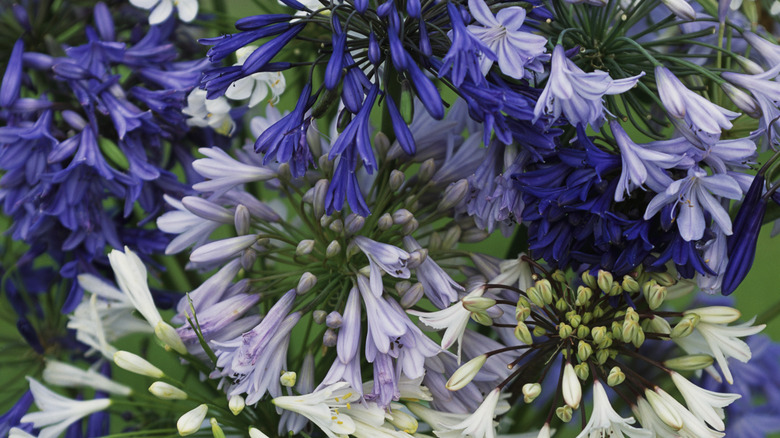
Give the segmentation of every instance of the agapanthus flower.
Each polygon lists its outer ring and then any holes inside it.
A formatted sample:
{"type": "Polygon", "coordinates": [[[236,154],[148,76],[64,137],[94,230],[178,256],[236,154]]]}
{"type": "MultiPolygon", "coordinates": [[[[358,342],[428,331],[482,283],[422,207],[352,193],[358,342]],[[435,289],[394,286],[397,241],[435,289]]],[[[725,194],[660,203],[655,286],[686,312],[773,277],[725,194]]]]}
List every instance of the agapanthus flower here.
{"type": "Polygon", "coordinates": [[[167,20],[172,13],[175,5],[179,18],[185,22],[190,22],[196,17],[198,10],[198,0],[130,0],[131,4],[140,8],[152,10],[149,16],[149,25],[158,25],[167,20]]]}
{"type": "Polygon", "coordinates": [[[40,411],[28,414],[21,418],[21,423],[32,423],[35,427],[40,429],[39,438],[56,438],[72,424],[84,417],[108,408],[112,404],[111,399],[104,398],[82,401],[66,398],[50,390],[32,378],[28,378],[31,392],[40,411]]]}

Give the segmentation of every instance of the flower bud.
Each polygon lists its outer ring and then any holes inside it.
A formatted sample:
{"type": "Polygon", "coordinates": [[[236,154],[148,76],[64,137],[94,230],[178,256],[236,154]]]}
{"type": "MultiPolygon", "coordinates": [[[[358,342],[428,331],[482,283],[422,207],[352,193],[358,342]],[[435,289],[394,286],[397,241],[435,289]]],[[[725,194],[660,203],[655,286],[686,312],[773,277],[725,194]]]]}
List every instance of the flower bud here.
{"type": "Polygon", "coordinates": [[[535,286],[527,288],[526,293],[531,302],[538,307],[544,307],[545,303],[541,293],[535,286]]]}
{"type": "Polygon", "coordinates": [[[472,319],[476,322],[481,325],[488,326],[492,326],[493,324],[493,319],[485,313],[471,313],[470,315],[472,319]]]}
{"type": "Polygon", "coordinates": [[[228,405],[229,409],[234,415],[238,415],[242,412],[245,407],[245,401],[243,397],[239,395],[234,395],[229,398],[228,405]]]}
{"type": "Polygon", "coordinates": [[[405,176],[404,173],[395,169],[391,171],[389,182],[389,187],[394,191],[398,190],[403,184],[405,180],[405,176]]]}
{"type": "Polygon", "coordinates": [[[117,351],[113,356],[114,363],[119,367],[133,373],[154,378],[161,378],[166,375],[158,368],[139,356],[126,351],[117,351]]]}
{"type": "Polygon", "coordinates": [[[411,219],[410,221],[403,225],[401,231],[403,235],[408,236],[406,235],[410,235],[413,233],[417,230],[419,226],[419,222],[415,219],[411,219]]]}
{"type": "Polygon", "coordinates": [[[296,250],[296,256],[300,256],[307,255],[311,253],[315,245],[315,241],[310,239],[302,240],[298,243],[296,250]]]}
{"type": "Polygon", "coordinates": [[[445,385],[448,390],[452,391],[456,391],[464,387],[469,383],[470,383],[485,363],[488,357],[485,353],[470,360],[455,371],[445,385]]]}
{"type": "Polygon", "coordinates": [[[333,329],[328,328],[323,335],[323,346],[328,347],[332,347],[336,346],[337,341],[338,337],[336,333],[333,329]]]}
{"type": "Polygon", "coordinates": [[[567,406],[558,407],[555,412],[556,412],[556,416],[563,422],[564,422],[568,423],[572,418],[573,412],[572,408],[567,405],[567,406]]]}
{"type": "Polygon", "coordinates": [[[535,287],[538,289],[542,296],[543,300],[545,304],[551,304],[553,301],[553,292],[552,287],[550,281],[546,279],[543,279],[536,282],[535,287]]]}
{"type": "Polygon", "coordinates": [[[148,388],[149,392],[155,396],[161,399],[168,400],[184,400],[188,397],[187,393],[176,387],[164,382],[156,381],[148,388]]]}
{"type": "Polygon", "coordinates": [[[411,212],[406,209],[402,208],[402,209],[397,210],[393,213],[392,217],[393,219],[393,223],[397,225],[401,225],[405,224],[414,218],[414,216],[411,212]]]}
{"type": "Polygon", "coordinates": [[[347,234],[351,236],[357,233],[362,229],[365,224],[365,219],[363,216],[353,213],[352,213],[347,216],[345,223],[345,229],[347,234]]]}
{"type": "Polygon", "coordinates": [[[573,409],[578,409],[582,396],[582,387],[571,363],[567,362],[564,368],[562,387],[563,398],[567,406],[571,407],[573,409]]]}
{"type": "Polygon", "coordinates": [[[517,321],[524,321],[530,316],[531,312],[530,305],[527,300],[523,296],[518,301],[517,306],[515,312],[515,316],[517,321]]]}
{"type": "Polygon", "coordinates": [[[580,325],[577,329],[576,333],[578,337],[583,339],[587,337],[590,333],[590,329],[588,326],[584,325],[580,325]]]}
{"type": "Polygon", "coordinates": [[[481,312],[486,310],[492,307],[496,304],[496,300],[491,298],[476,296],[471,297],[465,297],[461,300],[463,307],[471,312],[481,312]]]}
{"type": "Polygon", "coordinates": [[[580,380],[584,381],[588,379],[589,377],[590,372],[588,363],[583,363],[578,364],[574,366],[575,373],[580,380]]]}
{"type": "Polygon", "coordinates": [[[431,233],[427,247],[431,251],[442,251],[442,235],[439,231],[435,231],[431,233]]]}
{"type": "Polygon", "coordinates": [[[624,275],[623,280],[621,286],[626,292],[631,293],[635,293],[639,291],[640,287],[638,282],[632,276],[628,275],[624,275]]]}
{"type": "Polygon", "coordinates": [[[305,272],[300,278],[298,284],[296,288],[296,295],[303,295],[313,288],[317,282],[317,277],[309,272],[305,272]]]}
{"type": "Polygon", "coordinates": [[[705,354],[697,354],[695,355],[688,355],[670,359],[663,362],[664,366],[668,368],[680,371],[694,371],[703,369],[713,364],[714,360],[713,357],[705,354]]]}
{"type": "Polygon", "coordinates": [[[596,326],[591,331],[591,335],[594,342],[598,345],[602,344],[607,337],[607,328],[603,326],[596,326]]]}
{"type": "Polygon", "coordinates": [[[585,362],[590,357],[593,352],[593,348],[586,342],[582,340],[578,341],[577,356],[580,361],[585,362]]]}
{"type": "Polygon", "coordinates": [[[326,249],[326,258],[330,258],[334,257],[340,253],[341,251],[341,246],[339,242],[335,240],[332,240],[326,249]]]}
{"type": "Polygon", "coordinates": [[[667,272],[653,272],[649,274],[655,281],[662,286],[667,287],[671,286],[677,283],[676,277],[667,272]]]}
{"type": "Polygon", "coordinates": [[[575,305],[580,307],[588,305],[592,299],[593,293],[592,289],[591,289],[582,285],[578,287],[575,301],[575,305]]]}
{"type": "Polygon", "coordinates": [[[410,252],[410,256],[407,262],[407,268],[411,269],[415,269],[419,267],[426,259],[428,254],[428,250],[424,248],[421,248],[410,252]]]}
{"type": "Polygon", "coordinates": [[[437,207],[437,211],[446,211],[458,205],[465,197],[469,189],[469,185],[467,179],[462,179],[449,185],[445,190],[442,199],[437,207]]]}
{"type": "Polygon", "coordinates": [[[555,303],[555,309],[561,312],[565,311],[570,307],[564,298],[559,298],[555,303]]]}
{"type": "Polygon", "coordinates": [[[578,314],[571,312],[567,314],[567,319],[570,325],[575,329],[579,327],[582,321],[582,316],[578,314]]]}
{"type": "Polygon", "coordinates": [[[208,412],[208,407],[206,404],[202,404],[183,415],[177,420],[177,427],[178,433],[182,436],[186,436],[194,434],[200,429],[205,418],[208,412]]]}
{"type": "Polygon", "coordinates": [[[607,380],[608,386],[612,387],[616,386],[622,383],[625,379],[625,375],[619,367],[615,365],[610,371],[607,380]]]}
{"type": "Polygon", "coordinates": [[[382,231],[385,231],[389,229],[393,226],[393,220],[392,216],[388,213],[384,213],[379,219],[377,223],[377,227],[382,231]]]}
{"type": "Polygon", "coordinates": [[[536,326],[533,330],[532,332],[535,337],[541,337],[546,335],[547,333],[545,329],[544,328],[540,326],[536,326]]]}
{"type": "Polygon", "coordinates": [[[517,326],[515,327],[514,334],[517,339],[527,345],[533,345],[533,339],[529,330],[527,326],[524,322],[518,322],[517,326]]]}
{"type": "Polygon", "coordinates": [[[288,163],[280,163],[277,169],[277,176],[280,180],[285,181],[289,181],[292,177],[290,167],[288,163]]]}
{"type": "Polygon", "coordinates": [[[524,396],[524,402],[529,403],[533,402],[541,393],[542,389],[541,385],[538,383],[528,383],[522,386],[522,392],[524,396]]]}
{"type": "Polygon", "coordinates": [[[282,386],[287,387],[294,387],[297,379],[297,374],[293,371],[286,371],[281,374],[280,378],[280,382],[282,386]]]}
{"type": "Polygon", "coordinates": [[[327,316],[327,312],[323,310],[318,309],[313,312],[313,319],[316,324],[321,324],[325,323],[327,316]]]}
{"type": "Polygon", "coordinates": [[[753,118],[758,118],[761,116],[762,112],[758,104],[754,98],[745,92],[727,82],[721,83],[721,88],[733,103],[741,110],[753,118]]]}
{"type": "Polygon", "coordinates": [[[733,57],[744,71],[748,74],[754,75],[764,73],[765,71],[761,66],[754,61],[737,54],[734,54],[733,57]]]}
{"type": "Polygon", "coordinates": [[[388,137],[384,132],[378,131],[374,137],[374,147],[376,148],[378,156],[382,157],[386,156],[391,145],[388,137]]]}
{"type": "Polygon", "coordinates": [[[697,314],[694,313],[683,316],[681,320],[672,330],[670,335],[673,339],[685,337],[691,334],[700,321],[700,317],[697,314]]]}
{"type": "Polygon", "coordinates": [[[404,309],[410,308],[417,304],[422,297],[424,293],[424,288],[423,283],[417,282],[404,292],[399,303],[404,309]]]}
{"type": "Polygon", "coordinates": [[[251,220],[250,213],[247,207],[239,203],[236,207],[234,218],[234,226],[235,226],[237,235],[244,235],[250,233],[251,220]]]}
{"type": "Polygon", "coordinates": [[[427,183],[432,177],[435,174],[436,170],[435,162],[433,158],[429,158],[422,163],[419,169],[418,174],[418,179],[423,183],[427,183]]]}
{"type": "Polygon", "coordinates": [[[674,14],[678,17],[684,20],[692,21],[696,19],[696,12],[688,2],[684,0],[661,0],[671,11],[674,14]]]}
{"type": "Polygon", "coordinates": [[[325,322],[327,327],[333,329],[340,328],[343,322],[342,316],[339,312],[334,310],[327,315],[325,322]]]}
{"type": "Polygon", "coordinates": [[[656,387],[656,391],[654,391],[649,388],[645,389],[645,396],[658,417],[668,426],[675,430],[680,430],[683,426],[683,420],[677,412],[676,407],[665,400],[663,398],[657,391],[663,392],[661,389],[656,387]]]}
{"type": "Polygon", "coordinates": [[[583,283],[587,286],[592,289],[594,289],[598,287],[598,285],[596,277],[592,276],[588,271],[584,271],[581,276],[583,283]]]}
{"type": "Polygon", "coordinates": [[[565,323],[561,323],[558,328],[559,332],[559,335],[561,339],[566,339],[572,335],[573,331],[573,330],[571,326],[565,323]]]}
{"type": "Polygon", "coordinates": [[[739,310],[726,306],[708,306],[710,307],[705,307],[687,310],[683,312],[684,315],[695,314],[700,317],[700,321],[713,324],[728,324],[735,321],[740,318],[741,314],[739,310]]]}
{"type": "Polygon", "coordinates": [[[187,349],[176,330],[169,324],[163,321],[158,321],[154,328],[155,335],[160,339],[165,346],[183,355],[187,354],[187,349]]]}
{"type": "Polygon", "coordinates": [[[604,349],[597,351],[595,355],[596,361],[599,365],[603,365],[609,358],[610,354],[609,350],[605,349],[604,349]]]}
{"type": "Polygon", "coordinates": [[[645,293],[645,297],[650,308],[650,309],[654,310],[658,308],[662,305],[665,300],[667,296],[667,288],[663,286],[656,284],[652,281],[653,284],[649,287],[647,289],[645,293]]]}
{"type": "MultiPolygon", "coordinates": [[[[329,185],[328,179],[321,179],[317,181],[314,187],[313,208],[313,212],[315,219],[319,220],[325,213],[325,201],[329,185]]],[[[324,168],[321,162],[319,167],[324,168]]],[[[327,159],[326,162],[330,162],[327,159]]]]}
{"type": "Polygon", "coordinates": [[[611,273],[603,270],[599,270],[598,273],[597,282],[598,286],[603,292],[608,293],[611,291],[613,282],[613,277],[611,273]]]}
{"type": "Polygon", "coordinates": [[[459,242],[461,238],[462,232],[461,228],[457,225],[453,225],[452,227],[448,228],[443,238],[441,245],[442,249],[448,250],[453,248],[459,242]]]}
{"type": "Polygon", "coordinates": [[[647,325],[646,326],[645,330],[651,333],[656,333],[660,334],[669,335],[672,329],[670,325],[667,320],[659,316],[655,316],[649,319],[645,319],[647,325]]]}
{"type": "Polygon", "coordinates": [[[225,434],[224,432],[218,423],[217,419],[213,417],[210,420],[211,427],[212,431],[212,434],[214,438],[225,438],[225,434]]]}
{"type": "Polygon", "coordinates": [[[338,234],[342,233],[344,229],[344,225],[342,220],[340,219],[334,219],[328,226],[328,228],[332,231],[338,234]]]}
{"type": "Polygon", "coordinates": [[[475,228],[471,228],[461,234],[460,242],[465,243],[479,243],[491,235],[487,231],[475,228]]]}
{"type": "Polygon", "coordinates": [[[408,414],[402,411],[394,408],[391,412],[392,419],[390,419],[387,421],[401,431],[407,434],[415,434],[419,426],[418,422],[415,418],[408,414]]]}

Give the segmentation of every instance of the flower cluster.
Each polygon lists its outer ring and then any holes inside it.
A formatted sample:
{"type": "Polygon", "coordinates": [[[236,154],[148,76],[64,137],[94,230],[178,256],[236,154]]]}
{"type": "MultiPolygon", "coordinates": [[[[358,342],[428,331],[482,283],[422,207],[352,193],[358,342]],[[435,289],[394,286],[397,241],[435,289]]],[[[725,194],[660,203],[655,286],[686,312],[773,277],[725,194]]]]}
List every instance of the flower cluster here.
{"type": "Polygon", "coordinates": [[[494,438],[501,435],[546,438],[559,432],[584,437],[751,437],[780,431],[776,410],[778,346],[757,335],[780,310],[780,304],[745,322],[728,297],[750,272],[762,225],[778,217],[780,189],[780,48],[771,37],[774,8],[753,1],[611,0],[288,0],[254,2],[135,0],[102,3],[22,1],[0,12],[0,200],[7,237],[0,246],[0,318],[16,324],[17,337],[0,340],[0,350],[19,354],[20,374],[9,373],[9,411],[0,417],[0,435],[14,437],[273,436],[494,438]]]}

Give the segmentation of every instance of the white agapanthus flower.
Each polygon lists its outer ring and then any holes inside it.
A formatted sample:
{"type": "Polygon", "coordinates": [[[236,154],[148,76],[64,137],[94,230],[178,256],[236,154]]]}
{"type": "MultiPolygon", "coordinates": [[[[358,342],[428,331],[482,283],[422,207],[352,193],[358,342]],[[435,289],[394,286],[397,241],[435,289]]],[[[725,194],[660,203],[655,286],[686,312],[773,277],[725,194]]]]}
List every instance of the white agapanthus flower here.
{"type": "Polygon", "coordinates": [[[158,25],[165,21],[172,13],[175,5],[178,12],[179,19],[185,22],[192,22],[198,13],[199,6],[197,0],[130,0],[131,5],[144,9],[151,9],[149,20],[149,25],[158,25]]]}
{"type": "Polygon", "coordinates": [[[52,391],[34,379],[28,377],[32,394],[39,411],[24,415],[21,419],[21,423],[32,423],[35,428],[40,429],[39,438],[57,438],[73,423],[85,417],[108,408],[111,404],[111,400],[107,398],[80,401],[64,397],[52,391]]]}
{"type": "Polygon", "coordinates": [[[213,129],[218,133],[222,135],[228,136],[232,134],[235,128],[235,123],[230,115],[231,107],[226,98],[222,96],[212,99],[207,99],[207,91],[195,87],[190,93],[187,98],[187,106],[182,109],[182,113],[188,116],[187,123],[189,126],[202,127],[209,127],[213,129]]]}
{"type": "Polygon", "coordinates": [[[477,410],[471,415],[459,423],[452,425],[439,425],[440,429],[433,430],[437,436],[441,438],[457,438],[461,437],[484,438],[495,438],[496,436],[494,421],[493,422],[501,393],[500,388],[495,388],[487,395],[477,410]]]}
{"type": "MultiPolygon", "coordinates": [[[[248,106],[251,108],[257,105],[265,99],[270,92],[271,96],[270,103],[275,104],[279,101],[279,96],[286,90],[286,80],[284,76],[281,72],[258,72],[234,82],[227,88],[225,95],[228,99],[235,100],[242,100],[249,99],[248,106]]],[[[246,59],[257,47],[255,46],[245,46],[237,51],[238,62],[234,65],[242,65],[246,59]]]]}
{"type": "Polygon", "coordinates": [[[63,387],[87,387],[106,392],[125,396],[131,394],[131,389],[106,377],[93,369],[89,369],[85,370],[69,364],[54,360],[47,360],[42,376],[45,381],[51,385],[63,387]]]}
{"type": "Polygon", "coordinates": [[[621,438],[625,436],[632,438],[650,438],[654,437],[654,433],[650,430],[642,429],[631,426],[636,421],[633,417],[623,418],[613,409],[606,392],[602,384],[598,380],[594,380],[593,391],[593,408],[588,423],[576,438],[594,438],[607,436],[613,438],[621,438]]]}
{"type": "Polygon", "coordinates": [[[723,420],[725,417],[723,409],[742,396],[738,394],[716,392],[704,389],[696,385],[676,372],[671,373],[673,382],[682,395],[688,408],[694,415],[703,420],[715,429],[722,432],[725,428],[723,420]]]}

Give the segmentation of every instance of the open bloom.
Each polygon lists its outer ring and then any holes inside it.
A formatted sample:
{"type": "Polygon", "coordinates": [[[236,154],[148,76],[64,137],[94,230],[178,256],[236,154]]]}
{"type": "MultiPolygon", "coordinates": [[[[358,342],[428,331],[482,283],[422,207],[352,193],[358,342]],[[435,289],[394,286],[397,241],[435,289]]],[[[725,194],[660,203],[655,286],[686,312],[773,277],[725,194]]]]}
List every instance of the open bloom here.
{"type": "Polygon", "coordinates": [[[586,126],[590,124],[594,129],[598,129],[604,121],[604,111],[602,99],[604,95],[614,95],[623,93],[633,87],[644,73],[623,79],[613,80],[608,73],[598,70],[588,73],[579,68],[576,64],[567,58],[563,46],[557,45],[553,51],[550,74],[546,85],[534,109],[534,124],[543,114],[552,115],[551,122],[555,121],[563,114],[571,125],[575,126],[579,124],[586,126]]]}
{"type": "MultiPolygon", "coordinates": [[[[273,404],[282,409],[300,414],[309,419],[331,438],[335,438],[355,433],[356,427],[355,422],[349,414],[352,408],[352,403],[359,401],[360,395],[356,392],[345,382],[339,382],[312,393],[299,396],[287,396],[277,397],[272,400],[273,404]]],[[[377,406],[373,405],[376,410],[382,411],[377,406]]]]}
{"type": "Polygon", "coordinates": [[[130,0],[131,4],[137,7],[145,9],[152,9],[149,18],[149,25],[155,25],[160,24],[166,20],[171,14],[175,5],[177,9],[179,18],[185,22],[191,22],[197,15],[199,5],[197,0],[130,0]]]}
{"type": "Polygon", "coordinates": [[[35,428],[41,429],[39,438],[57,438],[73,423],[85,417],[108,408],[111,404],[111,399],[103,398],[83,401],[75,400],[64,397],[50,390],[34,379],[28,377],[31,392],[40,411],[28,414],[21,418],[21,423],[32,423],[35,428]]]}
{"type": "Polygon", "coordinates": [[[443,438],[453,438],[467,436],[475,438],[496,438],[495,427],[493,421],[501,392],[499,388],[495,388],[487,395],[482,403],[474,413],[459,423],[453,425],[439,424],[445,430],[436,432],[437,436],[443,438]]]}
{"type": "Polygon", "coordinates": [[[609,399],[603,386],[600,381],[595,380],[593,387],[594,406],[589,421],[577,438],[608,436],[617,438],[627,436],[631,438],[650,438],[655,435],[652,431],[634,427],[629,425],[636,423],[634,417],[623,418],[613,409],[609,399]]]}
{"type": "MultiPolygon", "coordinates": [[[[520,30],[526,17],[526,10],[520,7],[511,7],[503,8],[494,16],[484,0],[469,0],[469,11],[474,17],[478,24],[468,26],[468,30],[486,45],[495,55],[501,72],[516,79],[523,79],[526,67],[539,72],[542,68],[539,58],[544,54],[547,41],[545,37],[520,30]]],[[[483,75],[487,74],[493,64],[494,60],[487,56],[482,56],[480,61],[483,75]]]]}

